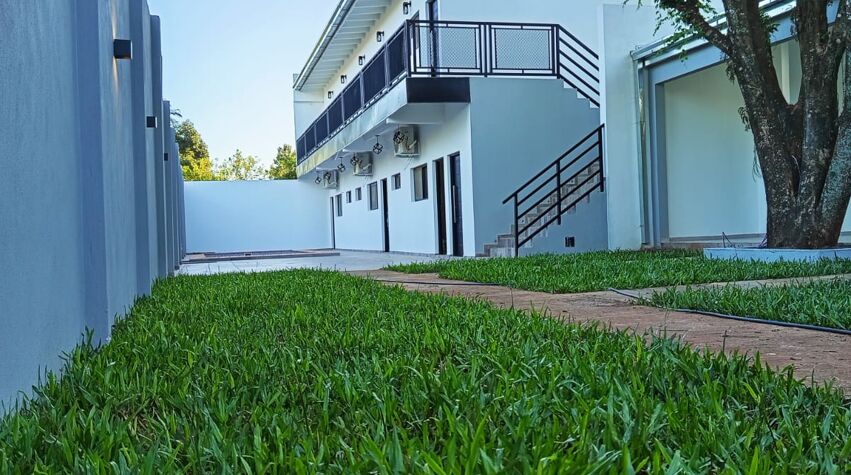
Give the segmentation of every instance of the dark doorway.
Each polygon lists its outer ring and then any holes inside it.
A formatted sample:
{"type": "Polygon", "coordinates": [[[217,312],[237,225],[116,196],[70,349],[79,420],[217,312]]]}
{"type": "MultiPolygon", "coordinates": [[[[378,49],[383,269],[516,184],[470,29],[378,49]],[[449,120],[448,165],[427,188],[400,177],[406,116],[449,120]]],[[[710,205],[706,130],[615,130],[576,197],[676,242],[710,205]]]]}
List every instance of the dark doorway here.
{"type": "Polygon", "coordinates": [[[444,255],[448,254],[446,216],[446,203],[445,182],[444,159],[439,159],[434,161],[436,200],[436,206],[438,237],[438,254],[444,255]]]}
{"type": "Polygon", "coordinates": [[[390,252],[390,235],[389,214],[388,191],[387,179],[381,179],[381,186],[382,200],[383,228],[384,230],[383,235],[384,243],[383,242],[384,252],[390,252]]]}
{"type": "Polygon", "coordinates": [[[335,222],[335,216],[336,212],[335,207],[334,197],[331,197],[330,200],[331,224],[331,248],[336,250],[335,222]]]}
{"type": "Polygon", "coordinates": [[[464,256],[463,231],[462,206],[461,187],[461,180],[460,155],[456,154],[450,157],[450,172],[451,206],[453,246],[453,256],[464,256]]]}

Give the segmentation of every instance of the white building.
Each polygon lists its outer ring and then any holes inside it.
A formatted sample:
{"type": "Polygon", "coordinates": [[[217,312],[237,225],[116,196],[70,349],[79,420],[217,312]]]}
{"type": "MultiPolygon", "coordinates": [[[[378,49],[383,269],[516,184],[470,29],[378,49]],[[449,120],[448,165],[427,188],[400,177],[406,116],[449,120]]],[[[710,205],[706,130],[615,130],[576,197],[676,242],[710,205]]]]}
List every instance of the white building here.
{"type": "Polygon", "coordinates": [[[463,255],[506,255],[514,252],[515,198],[519,209],[516,220],[524,252],[604,249],[608,247],[600,111],[599,59],[595,51],[597,2],[585,2],[578,8],[565,2],[524,2],[521,10],[516,2],[441,0],[342,0],[301,73],[295,79],[295,117],[300,180],[328,188],[327,214],[335,248],[463,255]]]}
{"type": "MultiPolygon", "coordinates": [[[[341,0],[294,85],[299,184],[311,217],[294,216],[290,227],[311,227],[316,247],[461,255],[513,255],[517,243],[521,254],[713,243],[728,240],[759,244],[765,232],[766,208],[762,179],[755,161],[753,139],[740,119],[741,96],[737,85],[726,77],[721,52],[699,39],[678,48],[667,47],[665,26],[657,30],[657,13],[652,6],[623,5],[622,0],[569,1],[455,0],[341,0]]],[[[761,4],[777,22],[774,56],[784,89],[794,99],[802,76],[790,18],[794,0],[765,0],[761,4]]],[[[253,221],[265,221],[267,212],[253,221]]]]}

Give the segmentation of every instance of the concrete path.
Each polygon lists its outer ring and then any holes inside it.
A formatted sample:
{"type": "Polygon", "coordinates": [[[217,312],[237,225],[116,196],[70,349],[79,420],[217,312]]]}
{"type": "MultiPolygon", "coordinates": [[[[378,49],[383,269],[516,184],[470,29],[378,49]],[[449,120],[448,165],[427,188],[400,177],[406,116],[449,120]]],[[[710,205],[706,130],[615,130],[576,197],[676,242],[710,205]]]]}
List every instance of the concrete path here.
{"type": "Polygon", "coordinates": [[[209,263],[183,264],[177,274],[182,275],[204,275],[226,273],[251,272],[262,272],[293,269],[309,268],[345,271],[359,271],[380,269],[390,265],[437,261],[442,258],[434,256],[411,254],[353,251],[338,251],[338,256],[310,256],[279,259],[240,260],[209,263]]]}
{"type": "Polygon", "coordinates": [[[612,292],[599,292],[579,294],[551,294],[441,279],[435,274],[403,274],[386,271],[368,271],[354,274],[373,278],[391,285],[400,285],[409,290],[430,293],[443,293],[487,300],[500,307],[544,311],[555,317],[574,322],[598,322],[619,330],[631,330],[641,334],[648,332],[681,338],[696,348],[706,348],[716,351],[736,352],[752,355],[759,351],[762,360],[777,368],[794,365],[797,377],[807,380],[813,379],[818,382],[834,381],[836,385],[851,393],[851,337],[814,331],[763,324],[736,321],[634,305],[631,299],[612,292]]]}

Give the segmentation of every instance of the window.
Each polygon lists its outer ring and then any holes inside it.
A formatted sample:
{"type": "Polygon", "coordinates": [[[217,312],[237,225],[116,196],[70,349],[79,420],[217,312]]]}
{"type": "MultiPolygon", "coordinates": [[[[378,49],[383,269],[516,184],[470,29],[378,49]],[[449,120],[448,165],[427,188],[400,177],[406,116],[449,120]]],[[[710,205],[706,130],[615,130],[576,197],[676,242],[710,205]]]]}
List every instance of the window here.
{"type": "Polygon", "coordinates": [[[359,187],[355,190],[355,197],[356,201],[361,201],[362,199],[362,189],[363,188],[359,187]]]}
{"type": "Polygon", "coordinates": [[[347,191],[346,194],[346,203],[352,203],[352,193],[351,191],[347,191]]]}
{"type": "Polygon", "coordinates": [[[338,194],[335,198],[336,210],[336,216],[338,217],[342,217],[343,215],[342,200],[342,194],[338,194]]]}
{"type": "Polygon", "coordinates": [[[392,176],[392,188],[393,190],[397,190],[401,188],[401,174],[398,173],[392,176]]]}
{"type": "Polygon", "coordinates": [[[427,165],[423,165],[413,169],[413,175],[414,201],[420,201],[428,199],[428,184],[427,165]]]}
{"type": "Polygon", "coordinates": [[[377,181],[368,185],[369,210],[377,210],[379,206],[378,201],[378,186],[377,181]]]}

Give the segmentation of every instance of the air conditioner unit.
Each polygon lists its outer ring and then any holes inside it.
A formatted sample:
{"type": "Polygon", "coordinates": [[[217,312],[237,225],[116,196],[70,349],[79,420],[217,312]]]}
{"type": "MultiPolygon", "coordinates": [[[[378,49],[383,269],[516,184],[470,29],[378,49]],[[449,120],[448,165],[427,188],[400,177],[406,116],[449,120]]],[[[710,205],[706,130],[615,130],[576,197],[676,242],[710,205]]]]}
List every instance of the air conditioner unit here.
{"type": "Polygon", "coordinates": [[[368,153],[357,153],[351,158],[351,163],[353,167],[353,172],[355,176],[372,176],[373,172],[373,161],[372,154],[368,153]]]}
{"type": "Polygon", "coordinates": [[[338,173],[336,170],[330,171],[324,171],[322,180],[324,189],[338,189],[338,173]]]}
{"type": "Polygon", "coordinates": [[[404,126],[406,127],[401,127],[395,132],[393,137],[395,156],[404,158],[419,157],[420,153],[419,141],[417,128],[413,126],[404,126]]]}

